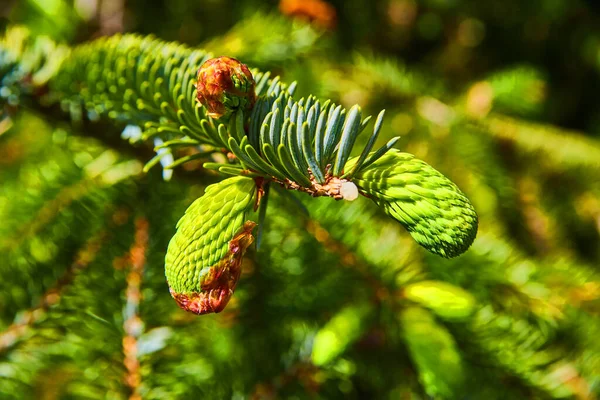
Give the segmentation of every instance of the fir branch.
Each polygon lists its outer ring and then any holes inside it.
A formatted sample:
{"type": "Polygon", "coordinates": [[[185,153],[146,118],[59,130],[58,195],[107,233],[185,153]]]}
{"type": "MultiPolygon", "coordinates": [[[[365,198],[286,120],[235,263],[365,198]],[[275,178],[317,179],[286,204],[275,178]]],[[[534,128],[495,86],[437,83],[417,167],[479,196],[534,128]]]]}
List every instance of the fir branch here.
{"type": "Polygon", "coordinates": [[[551,161],[551,165],[555,168],[561,169],[565,167],[583,167],[600,169],[600,144],[595,140],[582,136],[580,132],[567,131],[545,125],[537,124],[499,115],[491,115],[475,123],[485,132],[496,138],[516,143],[521,150],[541,155],[551,161]]]}
{"type": "Polygon", "coordinates": [[[33,235],[58,216],[62,210],[70,204],[85,197],[92,191],[100,187],[109,186],[121,180],[137,175],[141,170],[141,165],[135,161],[125,161],[120,163],[116,162],[116,155],[105,152],[99,157],[87,165],[83,179],[69,186],[63,187],[60,191],[52,200],[47,202],[28,223],[21,226],[14,236],[10,239],[0,242],[0,250],[14,248],[20,245],[25,240],[33,235]],[[100,170],[97,169],[98,165],[94,165],[94,161],[100,161],[100,170]],[[109,176],[116,172],[117,176],[109,176]]]}
{"type": "MultiPolygon", "coordinates": [[[[593,398],[598,385],[598,270],[582,258],[597,259],[594,246],[599,226],[597,193],[578,188],[598,170],[598,141],[565,130],[488,113],[498,106],[511,114],[533,115],[541,111],[540,76],[527,69],[491,77],[468,90],[466,112],[462,100],[420,99],[424,92],[437,95],[438,84],[394,61],[366,56],[339,70],[319,58],[312,66],[339,97],[358,86],[364,98],[379,102],[388,94],[418,101],[417,110],[389,109],[392,131],[408,119],[412,128],[407,145],[453,173],[481,210],[482,231],[471,252],[454,261],[429,257],[393,222],[365,199],[339,203],[302,196],[310,209],[310,219],[295,219],[290,214],[298,190],[319,197],[340,197],[344,183],[359,182],[395,142],[372,151],[384,121],[380,113],[370,138],[357,137],[369,123],[357,107],[347,108],[310,98],[294,99],[294,85],[286,86],[276,77],[254,71],[258,100],[253,110],[220,120],[208,118],[194,100],[195,62],[184,58],[200,51],[130,34],[56,52],[48,68],[48,50],[61,46],[37,46],[35,38],[0,43],[0,114],[13,116],[18,109],[34,109],[50,121],[73,119],[74,132],[99,138],[122,154],[132,148],[112,127],[132,123],[152,145],[141,144],[130,154],[146,162],[159,153],[147,166],[162,164],[163,168],[198,165],[228,174],[248,176],[248,192],[273,186],[287,195],[265,219],[267,196],[261,195],[259,223],[266,222],[263,250],[253,255],[262,262],[255,266],[224,318],[188,319],[164,298],[163,253],[177,215],[199,193],[193,186],[189,197],[176,181],[164,186],[152,175],[131,185],[147,189],[123,194],[129,204],[142,204],[153,228],[145,250],[144,299],[137,299],[142,265],[129,270],[126,305],[118,302],[124,275],[103,267],[129,247],[130,227],[110,247],[104,246],[88,274],[78,274],[76,283],[50,312],[30,314],[48,316],[47,322],[36,324],[32,337],[2,360],[2,394],[33,397],[55,377],[62,387],[57,395],[97,397],[98,392],[117,398],[136,391],[122,379],[122,349],[130,366],[127,379],[137,385],[140,372],[147,371],[143,383],[149,397],[242,397],[254,387],[256,396],[302,396],[302,384],[321,397],[422,397],[449,386],[450,379],[466,375],[467,391],[459,397],[492,398],[499,393],[511,398],[593,398]],[[352,328],[345,345],[360,336],[377,351],[349,351],[328,368],[315,369],[304,364],[316,330],[315,319],[335,320],[350,298],[369,310],[373,291],[378,300],[376,335],[356,334],[365,317],[350,310],[339,321],[352,328]],[[576,169],[573,181],[582,195],[573,202],[555,193],[558,185],[530,184],[535,177],[510,174],[515,166],[498,160],[497,142],[536,156],[550,170],[576,169]],[[445,323],[451,309],[435,310],[439,298],[427,291],[426,300],[405,295],[431,276],[467,289],[477,300],[473,317],[445,323]],[[557,247],[550,257],[523,255],[524,241],[507,232],[507,215],[517,215],[515,227],[538,240],[540,250],[557,247]],[[150,308],[144,322],[162,327],[138,337],[131,327],[139,316],[138,306],[150,308]],[[417,303],[437,313],[407,316],[405,310],[417,303]],[[122,324],[128,343],[121,342],[118,309],[131,317],[122,324]],[[562,236],[556,239],[548,228],[557,223],[562,236]],[[589,255],[577,250],[575,244],[591,248],[589,255]],[[390,312],[404,314],[400,325],[390,312]],[[45,68],[46,79],[32,79],[45,68]],[[418,385],[413,370],[418,371],[423,383],[418,385]],[[355,143],[366,143],[364,148],[351,149],[355,143]],[[556,204],[567,210],[556,214],[556,204]],[[457,351],[465,364],[457,364],[457,351]],[[348,162],[350,152],[359,156],[348,162]]],[[[213,43],[224,53],[241,55],[254,66],[290,59],[315,41],[310,32],[259,16],[213,43]],[[274,41],[289,51],[283,53],[267,50],[274,41]],[[274,35],[263,28],[277,23],[274,35]]],[[[405,222],[425,215],[424,228],[440,228],[434,220],[444,213],[435,207],[449,195],[420,174],[400,172],[392,190],[384,180],[363,183],[384,188],[401,210],[396,212],[405,222]],[[428,204],[407,216],[403,202],[428,204]]],[[[31,285],[54,280],[53,270],[16,251],[5,278],[9,302],[31,285]]],[[[212,224],[232,225],[223,207],[214,206],[179,225],[189,238],[204,230],[194,228],[210,219],[212,224]]],[[[232,242],[217,230],[186,248],[201,254],[232,242]]],[[[60,201],[48,199],[50,190],[36,196],[48,207],[49,231],[63,221],[57,214],[60,201]]],[[[3,204],[18,203],[23,175],[13,180],[10,174],[19,167],[15,157],[6,176],[15,182],[3,204]]],[[[5,237],[14,238],[14,227],[37,216],[34,212],[24,212],[12,221],[9,209],[5,237]]],[[[230,193],[211,193],[228,204],[239,204],[230,193]]],[[[55,234],[32,241],[32,249],[53,241],[55,234]]],[[[424,167],[408,162],[394,164],[392,169],[424,167]]],[[[26,237],[42,231],[32,221],[33,231],[17,231],[26,237]]],[[[90,220],[68,227],[77,235],[90,220]]],[[[183,272],[196,277],[199,271],[189,267],[183,272]]],[[[198,171],[194,170],[191,182],[198,183],[198,171]]],[[[446,234],[433,229],[435,239],[446,234]]],[[[191,251],[174,252],[185,258],[191,251]]],[[[444,219],[456,223],[454,214],[444,219]]]]}
{"type": "MultiPolygon", "coordinates": [[[[319,185],[327,184],[325,167],[331,163],[330,179],[340,177],[357,137],[366,126],[369,118],[362,119],[360,108],[356,106],[347,111],[329,102],[322,103],[312,96],[298,101],[293,100],[294,85],[288,86],[280,82],[278,77],[269,80],[269,75],[254,71],[258,101],[249,117],[248,133],[244,126],[245,117],[241,112],[235,113],[227,124],[209,117],[205,107],[195,102],[196,71],[211,56],[203,51],[190,49],[182,45],[134,35],[118,35],[75,47],[63,61],[49,85],[48,101],[59,101],[63,110],[68,112],[74,121],[98,120],[103,117],[141,126],[143,139],[159,136],[165,142],[195,147],[203,145],[211,146],[216,150],[222,148],[232,151],[242,164],[258,175],[270,179],[274,177],[282,184],[291,187],[290,182],[309,190],[314,195],[324,195],[324,191],[310,180],[311,175],[319,185]]],[[[369,142],[371,147],[377,136],[381,120],[369,142]]],[[[173,162],[172,167],[186,163],[191,157],[173,162]]],[[[377,153],[369,162],[384,154],[389,146],[377,153]]],[[[326,195],[341,199],[339,192],[326,195]]]]}
{"type": "Polygon", "coordinates": [[[327,251],[338,256],[340,261],[341,266],[352,269],[362,275],[376,294],[379,299],[390,298],[390,294],[388,289],[384,285],[372,272],[373,269],[352,250],[341,242],[337,240],[314,218],[306,218],[304,226],[307,232],[317,240],[323,247],[327,251]]]}
{"type": "Polygon", "coordinates": [[[94,261],[98,253],[109,237],[109,230],[101,230],[89,239],[86,242],[80,250],[76,253],[74,262],[66,269],[62,276],[51,289],[47,290],[42,296],[37,306],[29,310],[22,312],[18,320],[8,327],[5,331],[0,333],[0,352],[5,351],[17,343],[19,339],[25,335],[28,329],[43,318],[49,309],[60,301],[62,291],[72,282],[76,275],[82,272],[90,263],[94,261]]]}
{"type": "MultiPolygon", "coordinates": [[[[121,139],[119,126],[110,121],[104,120],[92,121],[88,119],[83,119],[78,121],[74,121],[69,114],[64,112],[61,108],[59,104],[52,104],[48,105],[37,102],[31,101],[21,105],[23,109],[42,117],[51,124],[60,127],[68,127],[70,132],[75,135],[93,139],[98,141],[107,147],[125,155],[145,163],[155,155],[151,146],[139,143],[133,144],[121,139]]],[[[180,174],[185,178],[185,173],[181,170],[180,174]]]]}

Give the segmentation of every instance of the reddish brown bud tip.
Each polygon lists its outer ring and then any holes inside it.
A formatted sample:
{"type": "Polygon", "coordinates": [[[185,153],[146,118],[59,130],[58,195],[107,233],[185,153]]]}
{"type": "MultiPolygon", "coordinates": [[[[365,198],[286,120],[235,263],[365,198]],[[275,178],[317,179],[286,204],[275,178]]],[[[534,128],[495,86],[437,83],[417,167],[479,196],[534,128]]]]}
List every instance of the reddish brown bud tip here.
{"type": "Polygon", "coordinates": [[[233,294],[241,273],[242,258],[246,250],[252,243],[254,239],[252,235],[252,231],[257,224],[251,221],[247,221],[242,228],[229,243],[229,251],[216,265],[212,267],[210,276],[205,279],[200,292],[184,293],[177,293],[170,287],[170,293],[177,303],[179,307],[187,311],[200,315],[211,313],[219,313],[225,308],[233,294]]]}
{"type": "Polygon", "coordinates": [[[232,112],[239,109],[244,110],[248,110],[252,108],[256,100],[255,87],[255,82],[251,72],[246,65],[233,58],[226,56],[210,59],[203,63],[198,72],[197,77],[197,100],[207,109],[207,115],[216,119],[229,116],[232,112]]]}

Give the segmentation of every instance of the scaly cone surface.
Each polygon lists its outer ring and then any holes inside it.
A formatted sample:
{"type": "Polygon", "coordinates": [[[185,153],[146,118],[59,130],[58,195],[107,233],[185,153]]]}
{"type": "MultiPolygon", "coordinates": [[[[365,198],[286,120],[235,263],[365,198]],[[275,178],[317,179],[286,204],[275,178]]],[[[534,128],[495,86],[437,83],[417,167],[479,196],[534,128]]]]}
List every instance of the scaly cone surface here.
{"type": "Polygon", "coordinates": [[[207,187],[205,195],[196,200],[188,209],[177,225],[177,231],[169,243],[165,261],[165,271],[171,294],[181,308],[199,315],[213,312],[218,313],[225,308],[234,291],[241,272],[241,262],[246,249],[253,241],[252,231],[256,224],[251,221],[246,221],[246,215],[255,204],[255,182],[251,179],[240,177],[233,177],[207,187]]]}
{"type": "MultiPolygon", "coordinates": [[[[417,242],[428,250],[443,257],[451,258],[459,255],[466,251],[472,243],[477,233],[478,220],[476,212],[468,199],[453,182],[425,162],[415,158],[413,155],[392,149],[378,160],[361,170],[354,176],[353,181],[362,193],[369,197],[390,216],[400,222],[417,242]]],[[[356,159],[348,161],[347,168],[351,169],[356,159]]]]}

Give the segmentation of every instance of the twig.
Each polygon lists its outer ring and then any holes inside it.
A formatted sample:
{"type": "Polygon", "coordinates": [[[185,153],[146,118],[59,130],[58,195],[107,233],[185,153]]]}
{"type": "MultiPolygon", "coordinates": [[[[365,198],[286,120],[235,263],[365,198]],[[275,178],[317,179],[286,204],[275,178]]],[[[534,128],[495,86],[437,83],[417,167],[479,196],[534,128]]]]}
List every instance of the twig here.
{"type": "Polygon", "coordinates": [[[137,356],[137,342],[143,331],[143,322],[139,315],[139,306],[141,298],[141,284],[146,256],[149,234],[149,223],[147,219],[140,217],[135,222],[135,240],[129,254],[131,268],[127,277],[126,302],[124,310],[124,314],[125,318],[123,326],[125,333],[123,340],[124,363],[126,370],[125,382],[131,392],[129,400],[142,400],[138,390],[141,383],[140,366],[139,360],[137,356]]]}

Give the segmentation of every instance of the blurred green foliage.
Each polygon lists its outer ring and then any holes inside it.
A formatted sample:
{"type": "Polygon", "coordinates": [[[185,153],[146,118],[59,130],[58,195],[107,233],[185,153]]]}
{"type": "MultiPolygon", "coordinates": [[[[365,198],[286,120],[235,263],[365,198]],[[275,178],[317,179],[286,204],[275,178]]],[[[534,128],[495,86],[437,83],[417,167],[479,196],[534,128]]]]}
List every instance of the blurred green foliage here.
{"type": "MultiPolygon", "coordinates": [[[[600,163],[600,8],[593,0],[564,0],[483,2],[471,0],[334,0],[335,26],[323,28],[310,5],[292,15],[282,14],[277,1],[231,0],[184,1],[56,0],[21,0],[0,4],[0,27],[20,23],[33,33],[70,45],[117,32],[139,32],[234,57],[298,83],[299,96],[311,94],[349,106],[358,102],[368,115],[388,109],[378,146],[400,134],[399,149],[417,155],[452,179],[471,200],[480,217],[480,232],[469,252],[451,261],[424,252],[403,228],[363,197],[351,202],[272,192],[261,249],[249,249],[235,295],[223,313],[198,317],[180,310],[169,295],[164,274],[164,256],[180,215],[218,176],[194,166],[177,171],[168,183],[157,169],[142,174],[142,165],[154,155],[150,148],[119,139],[123,126],[69,120],[68,114],[50,107],[25,79],[47,59],[55,60],[63,53],[40,39],[41,59],[11,60],[0,51],[0,323],[0,399],[77,399],[81,398],[332,399],[495,399],[598,398],[600,394],[600,163]],[[141,280],[132,272],[142,264],[141,280]]],[[[52,77],[40,74],[40,83],[52,77]]]]}

